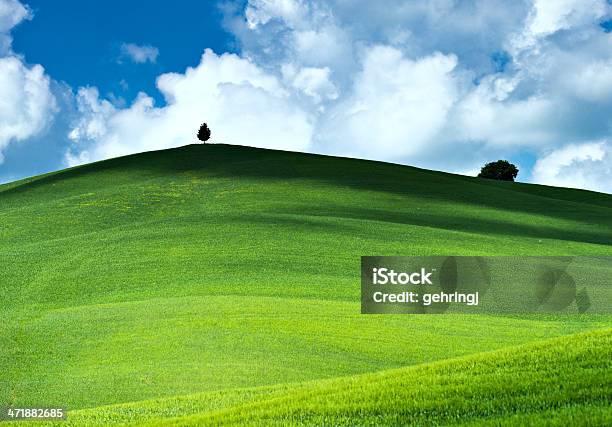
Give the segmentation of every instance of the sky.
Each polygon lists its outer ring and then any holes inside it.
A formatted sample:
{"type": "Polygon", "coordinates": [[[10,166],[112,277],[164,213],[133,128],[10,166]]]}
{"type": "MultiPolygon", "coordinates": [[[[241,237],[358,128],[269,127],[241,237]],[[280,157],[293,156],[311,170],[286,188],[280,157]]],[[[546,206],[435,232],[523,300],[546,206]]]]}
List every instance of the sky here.
{"type": "Polygon", "coordinates": [[[0,0],[0,182],[127,154],[195,143],[198,126],[205,120],[213,132],[211,142],[237,144],[380,160],[475,176],[484,163],[505,158],[520,167],[518,181],[579,188],[612,193],[612,3],[608,0],[447,0],[374,2],[367,0],[128,1],[85,2],[73,0],[0,0]]]}

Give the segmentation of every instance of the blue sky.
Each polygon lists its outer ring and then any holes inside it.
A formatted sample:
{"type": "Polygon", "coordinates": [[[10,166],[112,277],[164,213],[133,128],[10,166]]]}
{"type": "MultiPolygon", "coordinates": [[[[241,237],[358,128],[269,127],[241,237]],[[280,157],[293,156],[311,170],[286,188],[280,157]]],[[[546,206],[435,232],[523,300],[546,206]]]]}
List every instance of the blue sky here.
{"type": "Polygon", "coordinates": [[[505,158],[518,164],[520,181],[612,192],[612,12],[607,0],[480,0],[386,1],[385,6],[366,0],[245,0],[160,2],[108,0],[103,2],[0,0],[0,182],[135,152],[173,147],[194,142],[198,123],[207,120],[213,132],[213,141],[397,162],[474,176],[485,162],[505,158]]]}
{"type": "Polygon", "coordinates": [[[90,85],[96,85],[102,95],[120,97],[130,103],[139,91],[145,91],[161,102],[161,97],[155,87],[155,77],[165,72],[183,70],[188,66],[196,66],[205,46],[221,52],[232,51],[233,37],[222,28],[222,13],[214,1],[171,2],[155,0],[135,0],[127,1],[115,0],[93,1],[57,0],[30,0],[25,2],[32,10],[34,18],[17,26],[13,32],[13,49],[17,52],[24,54],[29,63],[43,64],[48,74],[59,80],[64,81],[74,88],[90,85]],[[159,55],[154,63],[137,64],[122,56],[120,47],[125,43],[153,46],[159,50],[159,55]],[[185,7],[176,7],[182,3],[185,7]]]}

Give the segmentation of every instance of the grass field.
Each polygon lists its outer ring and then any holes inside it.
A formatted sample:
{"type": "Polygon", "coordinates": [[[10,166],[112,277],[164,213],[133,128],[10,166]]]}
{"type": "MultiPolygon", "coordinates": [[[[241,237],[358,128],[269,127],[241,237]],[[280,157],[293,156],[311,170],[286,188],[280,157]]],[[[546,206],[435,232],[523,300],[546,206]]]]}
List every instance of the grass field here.
{"type": "Polygon", "coordinates": [[[537,315],[514,317],[462,315],[416,316],[359,314],[359,264],[361,255],[612,255],[612,196],[598,193],[477,179],[389,164],[223,145],[194,146],[124,157],[0,186],[0,315],[0,405],[68,407],[70,420],[101,424],[175,421],[180,424],[255,423],[294,423],[361,424],[493,422],[520,425],[550,419],[562,426],[581,417],[597,425],[612,421],[610,363],[612,315],[537,315]],[[537,391],[540,379],[550,392],[537,391]],[[554,339],[595,330],[602,331],[554,339]]]}

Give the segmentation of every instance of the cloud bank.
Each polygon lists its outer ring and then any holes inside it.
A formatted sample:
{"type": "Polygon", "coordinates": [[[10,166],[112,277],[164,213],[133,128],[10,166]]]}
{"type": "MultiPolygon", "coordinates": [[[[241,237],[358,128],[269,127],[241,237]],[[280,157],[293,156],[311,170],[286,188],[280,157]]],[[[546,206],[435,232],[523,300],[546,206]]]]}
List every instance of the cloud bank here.
{"type": "Polygon", "coordinates": [[[27,65],[20,56],[16,55],[12,50],[12,38],[10,32],[14,27],[24,20],[32,17],[30,10],[16,0],[0,0],[0,164],[4,161],[3,151],[10,145],[36,136],[46,129],[53,119],[57,111],[57,104],[55,98],[50,89],[50,80],[41,65],[27,65]]]}
{"type": "Polygon", "coordinates": [[[574,188],[586,188],[597,191],[610,192],[610,178],[612,178],[612,145],[607,141],[597,141],[592,143],[572,144],[553,151],[538,160],[534,167],[534,180],[539,183],[574,188]]]}
{"type": "Polygon", "coordinates": [[[74,145],[67,154],[68,164],[73,165],[141,151],[174,147],[196,142],[196,132],[204,118],[213,131],[211,142],[229,142],[271,148],[281,147],[301,151],[308,150],[313,131],[309,115],[294,104],[290,94],[276,77],[267,73],[251,62],[232,54],[217,55],[210,50],[206,50],[198,67],[188,69],[184,74],[174,73],[160,75],[156,84],[168,105],[155,108],[153,99],[142,92],[128,109],[117,109],[109,101],[100,99],[96,88],[81,88],[77,94],[78,108],[81,117],[70,133],[74,145]]]}

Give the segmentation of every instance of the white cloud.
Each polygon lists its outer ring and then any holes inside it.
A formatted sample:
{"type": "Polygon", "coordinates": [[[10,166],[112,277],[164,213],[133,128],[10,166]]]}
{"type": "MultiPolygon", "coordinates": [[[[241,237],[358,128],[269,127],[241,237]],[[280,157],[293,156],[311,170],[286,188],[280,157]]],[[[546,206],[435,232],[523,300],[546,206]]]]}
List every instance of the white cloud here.
{"type": "Polygon", "coordinates": [[[9,31],[25,19],[31,19],[32,15],[30,9],[22,4],[17,0],[0,0],[0,55],[7,55],[11,50],[12,38],[9,31]]]}
{"type": "Polygon", "coordinates": [[[612,97],[612,58],[605,60],[595,60],[592,62],[582,62],[571,68],[572,73],[561,73],[560,79],[565,87],[564,88],[567,92],[572,93],[584,100],[593,102],[610,101],[612,97]]]}
{"type": "Polygon", "coordinates": [[[29,17],[31,13],[27,7],[22,4],[17,0],[0,0],[0,32],[8,32],[15,26],[24,19],[29,17]]]}
{"type": "Polygon", "coordinates": [[[0,164],[4,161],[3,151],[12,143],[18,141],[23,141],[36,136],[47,128],[57,110],[56,100],[50,89],[51,80],[45,73],[43,67],[39,65],[28,66],[21,57],[12,52],[12,38],[10,32],[14,27],[24,20],[31,19],[32,14],[29,8],[16,0],[0,0],[0,164]]]}
{"type": "Polygon", "coordinates": [[[334,100],[338,98],[338,90],[330,79],[330,69],[326,67],[324,68],[304,67],[297,71],[293,65],[286,64],[281,67],[283,77],[289,84],[309,97],[317,104],[325,100],[334,100]]]}
{"type": "Polygon", "coordinates": [[[289,45],[291,49],[291,55],[303,64],[308,66],[327,67],[332,67],[341,71],[344,66],[353,62],[353,49],[348,35],[340,28],[334,24],[329,24],[317,29],[308,29],[293,32],[289,45]]]}
{"type": "Polygon", "coordinates": [[[452,74],[457,62],[455,57],[437,53],[417,60],[406,59],[399,50],[386,46],[376,46],[367,50],[364,56],[362,71],[356,76],[350,94],[323,118],[321,137],[322,149],[359,157],[389,160],[403,159],[420,151],[426,151],[444,125],[448,114],[457,97],[457,83],[452,74]]]}
{"type": "Polygon", "coordinates": [[[236,34],[248,55],[276,59],[280,56],[300,58],[305,66],[330,66],[334,73],[355,71],[360,69],[355,57],[360,47],[375,44],[389,44],[402,49],[410,57],[422,57],[437,51],[454,53],[460,58],[480,62],[479,66],[490,66],[488,55],[496,49],[500,49],[503,41],[521,25],[529,10],[523,3],[498,0],[470,2],[458,2],[454,0],[437,0],[425,2],[417,2],[402,0],[388,0],[383,3],[367,0],[312,0],[307,2],[295,0],[249,0],[246,9],[246,19],[239,17],[228,20],[230,29],[236,34]],[[251,16],[266,17],[256,19],[251,16]]]}
{"type": "Polygon", "coordinates": [[[247,5],[245,12],[246,20],[250,28],[255,28],[260,25],[264,25],[273,19],[281,19],[294,26],[298,26],[307,13],[307,4],[300,0],[251,0],[247,5]]]}
{"type": "Polygon", "coordinates": [[[44,69],[39,65],[28,67],[19,59],[15,57],[0,58],[0,164],[3,158],[2,151],[13,141],[21,141],[37,135],[50,123],[57,108],[55,99],[50,90],[50,78],[44,74],[44,69]]]}
{"type": "Polygon", "coordinates": [[[477,87],[465,94],[458,105],[454,113],[453,121],[450,125],[454,131],[455,138],[470,141],[482,141],[491,146],[526,147],[538,147],[553,143],[558,135],[557,126],[551,123],[555,121],[555,117],[558,113],[553,102],[546,97],[539,94],[535,94],[524,99],[509,99],[510,94],[516,89],[517,81],[496,77],[485,78],[477,87]]]}
{"type": "Polygon", "coordinates": [[[31,18],[31,12],[27,6],[25,6],[16,0],[0,0],[0,32],[7,33],[14,27],[22,21],[22,20],[31,18]]]}
{"type": "Polygon", "coordinates": [[[593,25],[610,10],[606,0],[534,0],[533,5],[525,22],[524,28],[509,38],[508,49],[516,56],[521,55],[525,50],[529,54],[537,53],[542,40],[560,31],[573,29],[578,30],[593,25]]]}
{"type": "Polygon", "coordinates": [[[74,145],[67,155],[68,163],[75,164],[143,151],[178,146],[195,142],[195,135],[201,122],[206,121],[212,131],[211,142],[224,142],[262,147],[307,150],[313,129],[308,114],[292,103],[287,93],[277,78],[267,73],[249,61],[232,54],[217,55],[210,50],[206,50],[198,67],[188,69],[184,74],[172,73],[158,77],[157,85],[167,101],[167,106],[156,108],[151,98],[142,93],[128,109],[116,109],[108,101],[100,100],[97,92],[93,89],[80,89],[78,96],[81,119],[70,133],[74,145]]]}
{"type": "Polygon", "coordinates": [[[69,134],[69,138],[74,141],[85,139],[93,140],[103,137],[107,131],[106,123],[117,111],[111,102],[104,100],[100,100],[98,89],[92,86],[87,88],[80,88],[76,98],[78,111],[81,115],[78,125],[72,129],[69,134]]]}
{"type": "Polygon", "coordinates": [[[605,15],[607,9],[605,0],[536,0],[527,22],[528,33],[536,37],[547,36],[561,30],[565,30],[577,26],[588,25],[605,15]]]}
{"type": "Polygon", "coordinates": [[[612,193],[612,143],[608,140],[577,144],[571,144],[553,151],[537,161],[534,167],[532,178],[533,182],[541,184],[574,188],[592,189],[596,191],[612,193]]]}
{"type": "Polygon", "coordinates": [[[156,63],[159,53],[159,49],[150,45],[139,45],[131,43],[123,43],[121,46],[121,56],[125,58],[129,58],[133,62],[140,64],[148,62],[152,63],[156,63]]]}

